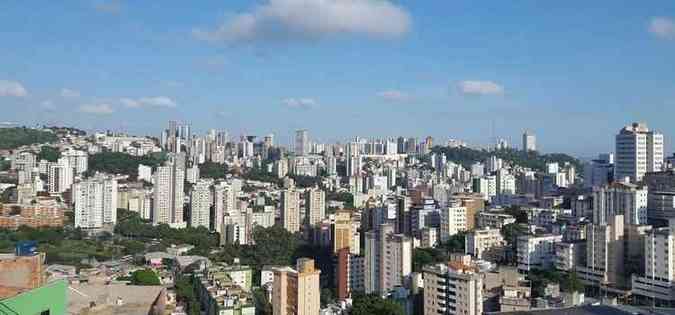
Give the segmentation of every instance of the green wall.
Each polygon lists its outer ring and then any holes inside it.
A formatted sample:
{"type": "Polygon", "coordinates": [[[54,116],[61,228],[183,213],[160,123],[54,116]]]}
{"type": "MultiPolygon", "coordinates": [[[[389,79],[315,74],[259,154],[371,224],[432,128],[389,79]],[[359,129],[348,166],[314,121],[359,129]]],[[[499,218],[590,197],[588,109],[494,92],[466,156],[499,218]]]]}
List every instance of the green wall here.
{"type": "Polygon", "coordinates": [[[59,280],[47,284],[41,287],[4,300],[0,301],[0,314],[3,315],[7,314],[12,315],[39,315],[44,311],[49,310],[49,315],[61,315],[66,313],[66,298],[67,282],[64,280],[59,280]]]}

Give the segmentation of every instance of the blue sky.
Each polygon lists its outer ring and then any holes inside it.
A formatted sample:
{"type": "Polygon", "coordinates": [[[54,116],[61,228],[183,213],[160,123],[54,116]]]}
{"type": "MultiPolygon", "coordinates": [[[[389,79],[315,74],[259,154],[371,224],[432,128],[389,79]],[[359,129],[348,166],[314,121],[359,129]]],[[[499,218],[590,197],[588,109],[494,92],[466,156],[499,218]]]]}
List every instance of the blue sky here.
{"type": "Polygon", "coordinates": [[[274,133],[285,143],[295,128],[307,128],[317,140],[332,141],[358,136],[432,135],[439,141],[457,137],[476,144],[489,143],[493,123],[496,135],[509,138],[517,144],[523,128],[535,131],[542,151],[561,151],[586,156],[613,149],[613,135],[624,125],[635,120],[644,121],[670,138],[675,134],[675,40],[675,1],[409,1],[359,0],[231,0],[223,1],[79,1],[4,1],[0,6],[0,120],[22,124],[51,123],[73,125],[86,129],[122,129],[133,133],[158,134],[169,119],[190,121],[196,130],[225,129],[234,135],[274,133]]]}

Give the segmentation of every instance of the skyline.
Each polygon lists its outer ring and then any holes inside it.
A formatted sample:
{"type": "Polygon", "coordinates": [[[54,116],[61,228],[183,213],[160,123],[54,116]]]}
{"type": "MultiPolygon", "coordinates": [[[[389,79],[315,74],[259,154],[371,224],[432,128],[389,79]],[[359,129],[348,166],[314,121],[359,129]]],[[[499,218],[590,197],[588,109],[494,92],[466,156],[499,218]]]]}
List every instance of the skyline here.
{"type": "Polygon", "coordinates": [[[614,136],[624,126],[634,121],[643,121],[666,136],[666,152],[672,152],[669,139],[675,132],[667,117],[675,113],[674,98],[675,2],[656,1],[645,4],[608,2],[552,4],[543,8],[534,3],[490,3],[479,6],[466,0],[453,3],[418,3],[411,1],[349,1],[349,9],[331,1],[275,0],[267,1],[207,1],[194,6],[175,1],[162,2],[162,6],[124,1],[79,1],[67,3],[45,3],[39,11],[25,3],[0,4],[0,38],[7,49],[0,50],[0,105],[4,110],[2,120],[25,125],[57,123],[89,130],[123,130],[136,134],[158,135],[169,119],[188,121],[198,133],[213,128],[227,130],[232,135],[274,133],[280,141],[288,144],[295,129],[308,128],[311,138],[326,142],[343,141],[354,136],[433,136],[439,143],[451,137],[482,145],[490,143],[494,121],[495,136],[507,138],[513,146],[520,147],[520,134],[526,129],[534,131],[542,152],[570,152],[582,158],[613,150],[614,136]]]}

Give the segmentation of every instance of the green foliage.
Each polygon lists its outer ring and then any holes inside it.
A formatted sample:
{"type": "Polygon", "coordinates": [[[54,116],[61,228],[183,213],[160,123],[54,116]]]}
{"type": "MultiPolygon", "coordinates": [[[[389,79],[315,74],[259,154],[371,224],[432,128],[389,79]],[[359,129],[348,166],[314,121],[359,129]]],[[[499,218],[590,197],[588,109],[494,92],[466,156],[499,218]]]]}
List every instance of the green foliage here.
{"type": "Polygon", "coordinates": [[[465,242],[466,232],[460,232],[456,234],[451,236],[450,237],[447,242],[440,244],[439,247],[444,249],[450,253],[454,253],[458,252],[465,253],[465,242]]]}
{"type": "Polygon", "coordinates": [[[348,192],[337,192],[331,191],[326,193],[326,199],[327,201],[332,200],[343,202],[344,202],[344,207],[347,208],[354,208],[354,199],[352,194],[348,192]]]}
{"type": "Polygon", "coordinates": [[[142,270],[137,270],[132,273],[131,278],[131,282],[133,285],[148,286],[160,285],[161,283],[159,278],[153,270],[149,269],[142,270]]]}
{"type": "Polygon", "coordinates": [[[255,305],[256,309],[256,314],[261,315],[272,315],[273,311],[271,303],[267,299],[267,293],[264,289],[260,288],[254,288],[252,291],[255,305]]]}
{"type": "Polygon", "coordinates": [[[449,259],[449,255],[445,251],[435,248],[415,248],[413,251],[413,272],[421,272],[423,267],[427,265],[447,262],[449,259]]]}
{"type": "Polygon", "coordinates": [[[568,272],[566,276],[562,278],[560,283],[561,291],[570,293],[575,292],[584,292],[585,288],[584,284],[578,279],[576,272],[568,272]]]}
{"type": "Polygon", "coordinates": [[[312,176],[296,175],[292,175],[288,177],[292,178],[295,182],[296,187],[304,188],[319,186],[321,183],[321,177],[312,176]]]}
{"type": "Polygon", "coordinates": [[[558,271],[553,269],[549,270],[542,270],[534,269],[529,272],[527,276],[528,280],[530,280],[532,285],[532,294],[536,297],[544,297],[544,290],[547,285],[551,283],[558,283],[560,284],[564,277],[562,273],[558,271]]]}
{"type": "Polygon", "coordinates": [[[243,179],[256,181],[272,183],[281,186],[283,182],[281,179],[272,174],[267,172],[264,168],[252,168],[240,175],[243,179]]]}
{"type": "Polygon", "coordinates": [[[320,297],[321,305],[324,306],[334,303],[336,299],[335,298],[336,294],[335,293],[335,289],[333,288],[322,288],[320,292],[320,297]]]}
{"type": "Polygon", "coordinates": [[[89,156],[88,167],[88,173],[92,174],[97,171],[106,173],[127,175],[133,178],[137,177],[139,164],[154,167],[161,165],[166,160],[166,156],[159,154],[153,154],[139,157],[119,152],[102,152],[89,156]]]}
{"type": "Polygon", "coordinates": [[[200,178],[208,178],[215,179],[224,178],[227,171],[226,165],[218,163],[210,162],[206,162],[197,166],[199,167],[200,178]]]}
{"type": "Polygon", "coordinates": [[[480,150],[464,147],[460,147],[454,148],[437,146],[432,149],[432,152],[437,153],[445,154],[448,160],[462,164],[464,167],[469,168],[472,163],[484,161],[492,156],[494,156],[521,166],[530,168],[534,170],[544,171],[546,163],[557,162],[563,166],[566,162],[573,165],[577,171],[582,170],[583,164],[577,159],[568,155],[559,153],[541,154],[535,151],[524,152],[519,150],[511,149],[505,149],[493,151],[484,150],[480,150]]]}
{"type": "Polygon", "coordinates": [[[188,305],[187,309],[189,315],[200,315],[200,309],[199,302],[195,293],[194,288],[193,278],[180,274],[175,278],[175,287],[177,300],[184,303],[188,305]]]}
{"type": "Polygon", "coordinates": [[[45,143],[52,143],[58,140],[57,136],[51,132],[34,129],[30,129],[25,127],[17,127],[15,128],[0,128],[0,149],[14,149],[26,145],[45,143]]]}
{"type": "Polygon", "coordinates": [[[353,315],[405,315],[405,310],[401,305],[391,300],[384,299],[376,294],[366,295],[358,294],[354,296],[353,305],[351,313],[353,315]]]}
{"type": "Polygon", "coordinates": [[[49,146],[41,146],[39,154],[38,152],[37,159],[38,161],[42,160],[46,160],[52,162],[56,162],[61,156],[61,152],[56,148],[49,146]]]}
{"type": "Polygon", "coordinates": [[[207,253],[213,248],[218,247],[219,242],[219,238],[218,234],[209,232],[207,228],[201,227],[196,228],[192,227],[181,229],[174,229],[165,224],[160,224],[154,227],[149,221],[141,219],[137,213],[132,212],[122,209],[118,209],[118,216],[125,219],[119,220],[115,228],[115,232],[127,237],[143,239],[160,239],[165,245],[174,244],[189,244],[195,246],[195,250],[201,253],[207,253]]]}
{"type": "Polygon", "coordinates": [[[10,169],[11,167],[11,162],[2,157],[0,157],[0,172],[2,171],[6,171],[10,169]]]}

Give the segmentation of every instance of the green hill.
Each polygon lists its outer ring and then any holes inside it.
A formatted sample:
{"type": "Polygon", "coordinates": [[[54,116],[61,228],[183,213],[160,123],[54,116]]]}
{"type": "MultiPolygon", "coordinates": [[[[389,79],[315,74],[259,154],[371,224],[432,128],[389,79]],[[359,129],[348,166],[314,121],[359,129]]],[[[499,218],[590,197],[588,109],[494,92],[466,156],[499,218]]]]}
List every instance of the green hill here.
{"type": "Polygon", "coordinates": [[[13,128],[0,128],[0,149],[14,149],[26,145],[41,143],[51,143],[55,142],[59,139],[54,133],[40,130],[23,127],[17,127],[13,128]]]}

